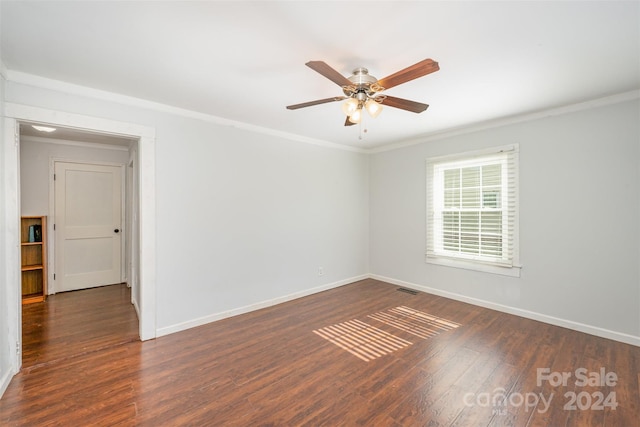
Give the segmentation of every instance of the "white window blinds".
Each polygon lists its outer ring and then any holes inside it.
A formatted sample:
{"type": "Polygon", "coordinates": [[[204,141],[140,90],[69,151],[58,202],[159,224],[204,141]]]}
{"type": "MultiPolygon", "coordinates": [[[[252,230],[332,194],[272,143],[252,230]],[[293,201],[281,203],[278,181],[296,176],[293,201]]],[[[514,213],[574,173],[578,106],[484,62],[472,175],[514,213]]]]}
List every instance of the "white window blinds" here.
{"type": "Polygon", "coordinates": [[[512,267],[517,256],[516,239],[517,204],[517,174],[518,152],[517,145],[483,152],[436,158],[427,160],[427,262],[431,258],[449,258],[491,264],[503,267],[512,267]]]}

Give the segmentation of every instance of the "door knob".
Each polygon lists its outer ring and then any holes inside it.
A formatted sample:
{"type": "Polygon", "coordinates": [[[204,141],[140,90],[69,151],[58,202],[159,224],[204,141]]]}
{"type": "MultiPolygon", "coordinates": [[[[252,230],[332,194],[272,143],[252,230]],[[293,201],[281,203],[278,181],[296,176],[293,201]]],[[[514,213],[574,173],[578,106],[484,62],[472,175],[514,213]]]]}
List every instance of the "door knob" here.
{"type": "Polygon", "coordinates": [[[119,233],[120,230],[116,228],[115,230],[114,228],[114,232],[116,233],[119,233]]]}

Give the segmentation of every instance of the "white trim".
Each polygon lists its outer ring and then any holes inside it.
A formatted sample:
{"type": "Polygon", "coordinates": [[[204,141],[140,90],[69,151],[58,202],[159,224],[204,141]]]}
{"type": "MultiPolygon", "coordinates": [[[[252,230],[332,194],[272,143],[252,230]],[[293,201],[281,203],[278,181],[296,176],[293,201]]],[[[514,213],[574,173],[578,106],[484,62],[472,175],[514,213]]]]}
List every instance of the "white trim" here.
{"type": "Polygon", "coordinates": [[[485,130],[503,127],[509,125],[537,120],[543,118],[567,114],[620,103],[638,99],[640,98],[640,89],[583,102],[545,110],[492,120],[467,125],[417,137],[402,141],[367,150],[370,154],[379,153],[403,148],[428,142],[431,142],[485,130]]]}
{"type": "Polygon", "coordinates": [[[18,371],[15,372],[7,370],[7,371],[3,373],[2,377],[0,379],[0,396],[1,398],[8,387],[13,377],[17,372],[18,371]]]}
{"type": "Polygon", "coordinates": [[[361,280],[367,279],[370,275],[361,275],[301,291],[287,295],[222,312],[212,314],[195,319],[180,323],[161,328],[158,328],[157,335],[158,337],[186,330],[195,327],[200,326],[227,318],[269,307],[286,302],[307,296],[349,284],[361,280]]]}
{"type": "Polygon", "coordinates": [[[128,123],[96,117],[65,112],[21,104],[5,102],[5,113],[6,117],[13,118],[23,121],[33,121],[41,123],[45,123],[64,127],[92,132],[100,132],[118,136],[155,138],[155,128],[136,124],[128,123]]]}
{"type": "Polygon", "coordinates": [[[223,118],[212,115],[133,97],[95,89],[17,71],[8,70],[8,81],[90,98],[166,113],[207,122],[280,138],[300,142],[353,152],[365,153],[369,151],[363,148],[348,146],[327,141],[281,131],[223,118]]]}
{"type": "Polygon", "coordinates": [[[139,242],[138,253],[138,266],[139,270],[138,280],[141,310],[140,337],[142,341],[157,337],[156,290],[156,206],[155,151],[155,135],[151,136],[140,136],[137,153],[138,159],[137,167],[138,195],[139,200],[138,235],[139,242]]]}
{"type": "Polygon", "coordinates": [[[506,313],[515,315],[553,325],[562,327],[600,337],[610,339],[640,347],[640,336],[635,336],[573,321],[526,310],[500,304],[459,294],[446,291],[391,278],[370,273],[369,278],[439,296],[506,313]]]}
{"type": "MultiPolygon", "coordinates": [[[[140,277],[141,315],[139,319],[139,327],[140,339],[144,341],[156,337],[156,268],[155,221],[155,128],[134,124],[18,104],[5,103],[5,139],[17,126],[18,121],[34,121],[58,126],[130,137],[138,140],[139,207],[140,235],[140,277]]],[[[7,206],[8,241],[7,246],[8,265],[15,265],[17,271],[15,279],[7,272],[7,286],[11,289],[15,288],[15,295],[9,295],[11,301],[20,301],[19,290],[19,237],[12,236],[19,233],[19,193],[14,203],[7,206]],[[12,238],[17,238],[14,248],[11,243],[12,238]],[[15,212],[8,207],[15,205],[15,212]]],[[[12,166],[12,161],[19,162],[19,157],[15,149],[11,150],[9,144],[5,144],[6,160],[11,169],[19,165],[12,166]]],[[[19,190],[19,183],[8,175],[6,179],[7,197],[19,190]]]]}
{"type": "Polygon", "coordinates": [[[137,314],[137,317],[140,318],[140,310],[136,300],[134,299],[132,299],[131,303],[134,307],[135,310],[137,314]]]}
{"type": "Polygon", "coordinates": [[[425,262],[429,264],[438,265],[447,267],[463,269],[487,273],[519,278],[520,276],[522,266],[520,265],[507,266],[493,265],[486,263],[472,261],[474,260],[459,259],[435,256],[425,256],[425,262]]]}
{"type": "Polygon", "coordinates": [[[6,310],[8,323],[6,332],[9,348],[0,350],[4,354],[4,350],[8,351],[7,361],[11,371],[16,374],[20,369],[22,362],[21,352],[22,334],[21,314],[22,310],[21,297],[21,275],[20,266],[21,262],[20,235],[20,184],[18,130],[17,122],[5,116],[4,121],[4,135],[2,148],[4,160],[3,169],[4,176],[2,180],[5,192],[4,199],[5,223],[1,225],[5,228],[5,264],[6,270],[3,276],[5,297],[5,307],[0,307],[1,310],[6,310]]]}
{"type": "Polygon", "coordinates": [[[137,176],[138,178],[137,146],[130,149],[127,167],[127,200],[128,216],[127,221],[128,229],[127,248],[128,254],[127,259],[128,263],[127,268],[128,285],[131,290],[131,301],[135,308],[140,319],[140,312],[138,303],[139,291],[139,283],[138,279],[139,273],[139,265],[138,261],[139,253],[139,225],[138,220],[139,204],[137,176]]]}

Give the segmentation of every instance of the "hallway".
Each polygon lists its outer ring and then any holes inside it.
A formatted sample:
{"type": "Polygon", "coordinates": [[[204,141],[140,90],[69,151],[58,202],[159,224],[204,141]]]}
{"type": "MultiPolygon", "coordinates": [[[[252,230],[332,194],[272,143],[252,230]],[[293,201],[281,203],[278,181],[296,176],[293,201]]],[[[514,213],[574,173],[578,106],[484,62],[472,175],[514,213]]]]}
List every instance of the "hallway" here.
{"type": "Polygon", "coordinates": [[[27,372],[34,368],[47,365],[93,352],[139,340],[138,331],[138,320],[131,301],[130,290],[124,283],[114,285],[50,295],[44,303],[39,303],[24,305],[22,317],[23,345],[23,362],[22,371],[27,372]]]}

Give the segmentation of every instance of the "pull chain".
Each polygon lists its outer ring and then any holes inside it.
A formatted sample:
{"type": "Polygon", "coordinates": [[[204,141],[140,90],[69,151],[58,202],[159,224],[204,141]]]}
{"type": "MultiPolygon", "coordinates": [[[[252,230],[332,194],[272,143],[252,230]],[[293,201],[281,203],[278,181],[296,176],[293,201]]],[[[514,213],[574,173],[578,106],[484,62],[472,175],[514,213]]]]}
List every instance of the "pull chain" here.
{"type": "Polygon", "coordinates": [[[367,132],[368,131],[367,128],[363,128],[364,114],[361,120],[359,124],[358,123],[359,129],[359,134],[358,139],[361,141],[367,132]]]}

